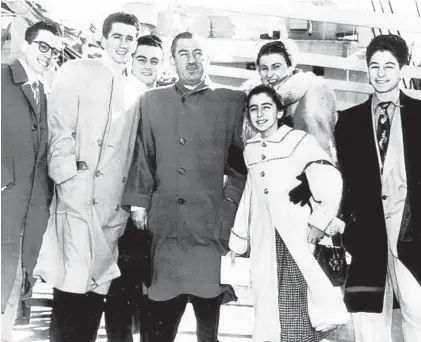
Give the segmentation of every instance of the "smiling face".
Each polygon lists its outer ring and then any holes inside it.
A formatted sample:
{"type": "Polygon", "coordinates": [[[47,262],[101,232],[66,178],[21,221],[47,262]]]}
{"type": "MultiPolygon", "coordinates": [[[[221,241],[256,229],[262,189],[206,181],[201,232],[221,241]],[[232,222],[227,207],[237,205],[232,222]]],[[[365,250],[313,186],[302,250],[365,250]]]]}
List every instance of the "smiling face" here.
{"type": "Polygon", "coordinates": [[[289,72],[290,68],[287,63],[283,55],[276,53],[270,54],[261,56],[259,62],[258,70],[261,80],[263,84],[268,84],[274,87],[279,84],[285,79],[289,72]]]}
{"type": "Polygon", "coordinates": [[[205,54],[201,40],[194,38],[189,39],[180,39],[178,40],[175,48],[174,55],[171,60],[179,76],[181,83],[192,86],[198,85],[203,79],[205,75],[208,62],[208,58],[205,54]]]}
{"type": "Polygon", "coordinates": [[[108,35],[108,37],[104,37],[104,47],[106,51],[115,63],[121,64],[125,63],[130,60],[133,53],[136,47],[136,38],[137,30],[135,26],[117,22],[112,24],[111,30],[108,35]]]}
{"type": "Polygon", "coordinates": [[[278,119],[282,118],[283,112],[278,110],[276,105],[272,99],[265,93],[259,93],[261,94],[252,95],[249,101],[248,107],[249,117],[250,121],[254,128],[262,134],[262,136],[266,138],[269,137],[278,130],[278,119]]]}
{"type": "Polygon", "coordinates": [[[139,45],[136,50],[133,59],[133,63],[132,72],[140,81],[144,83],[149,87],[154,87],[157,79],[162,72],[163,66],[163,52],[161,48],[154,46],[143,45],[139,45]]]}
{"type": "Polygon", "coordinates": [[[368,65],[368,72],[369,82],[373,87],[377,93],[384,94],[391,93],[398,89],[401,78],[401,69],[399,65],[398,60],[388,51],[378,51],[373,54],[368,65]]]}
{"type": "Polygon", "coordinates": [[[54,64],[59,55],[54,55],[53,48],[55,52],[62,50],[62,41],[61,37],[55,35],[51,32],[47,30],[40,30],[37,35],[35,39],[27,46],[24,56],[26,62],[29,67],[37,74],[41,74],[49,70],[54,64]],[[41,50],[48,50],[47,52],[41,52],[41,50]]]}

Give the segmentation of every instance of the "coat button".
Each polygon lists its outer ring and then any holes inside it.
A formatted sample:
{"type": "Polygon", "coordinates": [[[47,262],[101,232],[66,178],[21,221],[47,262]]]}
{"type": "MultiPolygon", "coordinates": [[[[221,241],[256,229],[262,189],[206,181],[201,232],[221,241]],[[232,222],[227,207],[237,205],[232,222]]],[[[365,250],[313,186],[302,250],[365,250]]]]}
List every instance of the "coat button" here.
{"type": "Polygon", "coordinates": [[[385,200],[389,197],[387,195],[383,195],[382,198],[384,200],[385,200]]]}
{"type": "Polygon", "coordinates": [[[186,171],[184,168],[179,168],[178,173],[179,171],[179,174],[183,175],[186,171]]]}
{"type": "Polygon", "coordinates": [[[123,177],[122,179],[122,183],[125,183],[127,179],[127,177],[123,177]]]}
{"type": "Polygon", "coordinates": [[[186,142],[187,141],[183,138],[182,138],[179,140],[180,144],[184,145],[186,142]]]}
{"type": "Polygon", "coordinates": [[[177,200],[178,204],[183,205],[186,201],[182,198],[180,198],[177,200]]]}
{"type": "Polygon", "coordinates": [[[76,137],[76,132],[72,132],[71,135],[74,140],[76,137]]]}
{"type": "Polygon", "coordinates": [[[265,160],[266,158],[265,154],[264,156],[263,154],[261,157],[262,160],[265,160]]]}
{"type": "Polygon", "coordinates": [[[120,207],[119,203],[118,205],[117,205],[115,210],[118,211],[119,211],[120,207]]]}
{"type": "Polygon", "coordinates": [[[102,142],[101,138],[100,140],[97,140],[97,142],[98,146],[102,147],[103,142],[102,142]]]}
{"type": "Polygon", "coordinates": [[[262,144],[262,147],[266,147],[266,143],[264,141],[262,144]]]}
{"type": "Polygon", "coordinates": [[[269,192],[267,188],[265,189],[264,190],[264,194],[268,194],[268,192],[269,192]]]}
{"type": "Polygon", "coordinates": [[[32,128],[32,131],[36,131],[38,127],[37,123],[36,125],[35,123],[32,128]]]}
{"type": "Polygon", "coordinates": [[[260,174],[261,177],[264,177],[265,176],[265,172],[263,170],[260,174]]]}
{"type": "Polygon", "coordinates": [[[93,206],[94,205],[98,204],[98,203],[94,198],[92,201],[93,206]]]}

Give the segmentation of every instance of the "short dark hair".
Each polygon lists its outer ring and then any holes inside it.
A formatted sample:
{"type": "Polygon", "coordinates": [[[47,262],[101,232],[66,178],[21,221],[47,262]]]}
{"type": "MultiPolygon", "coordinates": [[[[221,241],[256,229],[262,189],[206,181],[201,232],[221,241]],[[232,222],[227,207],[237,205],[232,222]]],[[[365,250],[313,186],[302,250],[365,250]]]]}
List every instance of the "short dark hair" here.
{"type": "Polygon", "coordinates": [[[171,53],[174,58],[175,56],[175,54],[177,43],[180,39],[187,39],[202,38],[202,37],[196,34],[190,33],[192,32],[185,32],[179,33],[173,40],[171,46],[171,53]]]}
{"type": "Polygon", "coordinates": [[[163,50],[162,44],[162,40],[157,36],[152,34],[150,35],[146,35],[140,36],[137,40],[137,46],[151,46],[161,48],[159,49],[163,50]]]}
{"type": "Polygon", "coordinates": [[[103,24],[102,33],[103,37],[108,38],[109,33],[110,33],[112,28],[112,24],[117,23],[123,23],[123,24],[135,26],[137,32],[139,31],[140,25],[139,27],[139,22],[136,16],[132,14],[121,12],[117,12],[111,14],[105,19],[103,24]]]}
{"type": "MultiPolygon", "coordinates": [[[[250,119],[249,108],[249,104],[252,96],[261,94],[263,93],[270,97],[275,104],[278,111],[284,111],[284,106],[283,101],[280,95],[276,91],[273,87],[264,84],[260,84],[252,89],[248,94],[246,100],[246,114],[249,121],[250,119]]],[[[288,116],[284,113],[283,117],[280,119],[278,119],[278,127],[284,124],[288,126],[292,127],[292,118],[288,116]]]]}
{"type": "Polygon", "coordinates": [[[404,39],[399,36],[392,34],[388,34],[386,35],[380,35],[373,38],[367,47],[366,52],[366,61],[368,66],[372,57],[376,52],[381,51],[389,51],[397,60],[401,69],[403,65],[408,64],[409,60],[409,53],[407,45],[404,39]]]}
{"type": "Polygon", "coordinates": [[[267,43],[261,47],[256,60],[256,65],[260,65],[260,58],[265,55],[274,54],[279,54],[284,57],[288,67],[292,66],[292,63],[287,50],[283,42],[279,41],[272,41],[268,43],[267,43]]]}
{"type": "Polygon", "coordinates": [[[61,28],[59,24],[53,21],[49,20],[42,20],[28,27],[25,32],[25,39],[30,45],[36,38],[40,30],[50,31],[53,35],[61,37],[63,36],[61,28]]]}

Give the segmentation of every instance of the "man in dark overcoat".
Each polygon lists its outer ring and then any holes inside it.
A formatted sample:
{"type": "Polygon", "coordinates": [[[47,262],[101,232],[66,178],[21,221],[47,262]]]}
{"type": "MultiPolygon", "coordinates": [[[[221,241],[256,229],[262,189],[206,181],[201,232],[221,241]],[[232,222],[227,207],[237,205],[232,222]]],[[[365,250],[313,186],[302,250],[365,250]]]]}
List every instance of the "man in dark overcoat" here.
{"type": "Polygon", "coordinates": [[[402,72],[408,62],[408,49],[404,40],[397,35],[381,35],[374,38],[367,48],[366,56],[369,81],[375,92],[366,102],[348,109],[340,113],[335,135],[339,165],[342,172],[345,185],[343,204],[344,219],[347,225],[342,239],[352,258],[345,290],[345,301],[349,311],[353,313],[356,342],[391,341],[391,332],[393,297],[394,292],[401,307],[403,330],[405,341],[421,341],[421,154],[419,150],[421,143],[421,102],[404,94],[399,88],[402,72]]]}
{"type": "Polygon", "coordinates": [[[54,22],[41,21],[29,27],[25,33],[24,52],[23,57],[1,66],[1,86],[2,90],[1,113],[1,229],[1,277],[2,341],[10,341],[18,305],[24,271],[28,276],[30,283],[34,281],[32,274],[49,216],[49,204],[51,196],[49,192],[49,181],[47,171],[47,144],[48,138],[46,114],[46,97],[43,84],[39,76],[54,65],[62,47],[62,42],[60,26],[54,22]]]}
{"type": "Polygon", "coordinates": [[[202,39],[186,31],[176,36],[172,44],[172,61],[180,80],[174,85],[159,88],[148,91],[140,99],[141,116],[132,167],[126,187],[123,204],[132,206],[132,218],[138,228],[143,229],[146,225],[153,235],[151,252],[153,263],[152,283],[148,291],[149,303],[148,335],[150,340],[155,342],[174,341],[178,326],[188,301],[192,303],[198,323],[197,335],[199,341],[216,342],[223,289],[220,282],[221,255],[228,253],[228,239],[245,181],[245,166],[242,158],[241,127],[246,94],[240,91],[219,87],[211,82],[207,74],[208,60],[202,39]],[[224,183],[224,174],[228,176],[224,183]]]}

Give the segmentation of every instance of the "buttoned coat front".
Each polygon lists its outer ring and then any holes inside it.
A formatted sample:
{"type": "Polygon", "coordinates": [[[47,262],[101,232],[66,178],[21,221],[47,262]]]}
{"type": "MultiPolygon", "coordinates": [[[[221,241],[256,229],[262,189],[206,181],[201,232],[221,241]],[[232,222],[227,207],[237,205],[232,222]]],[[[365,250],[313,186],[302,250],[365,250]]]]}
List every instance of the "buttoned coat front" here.
{"type": "Polygon", "coordinates": [[[36,105],[28,78],[20,62],[16,60],[9,65],[2,65],[1,74],[2,82],[1,121],[1,187],[6,187],[1,194],[1,263],[2,313],[5,308],[15,279],[20,251],[20,239],[23,232],[22,261],[25,269],[33,283],[32,273],[42,240],[49,216],[48,208],[51,198],[47,169],[47,143],[48,139],[46,113],[46,100],[42,85],[40,87],[40,108],[36,105]]]}
{"type": "Polygon", "coordinates": [[[148,227],[153,235],[152,249],[153,265],[152,283],[148,293],[152,300],[167,300],[182,294],[191,294],[206,298],[215,297],[221,294],[220,277],[220,255],[226,253],[229,236],[236,210],[246,179],[226,166],[236,150],[242,161],[241,122],[245,101],[245,94],[239,91],[218,87],[206,80],[193,91],[185,88],[181,83],[148,91],[141,98],[141,118],[132,168],[123,201],[124,204],[140,206],[148,209],[148,227]],[[224,172],[229,175],[227,185],[223,186],[224,172]]]}
{"type": "Polygon", "coordinates": [[[279,341],[280,337],[279,309],[286,303],[278,302],[278,280],[275,230],[278,232],[304,277],[308,287],[308,311],[312,326],[317,329],[334,324],[344,324],[348,317],[340,288],[334,288],[313,255],[314,245],[307,242],[311,212],[310,206],[294,205],[289,198],[289,192],[300,183],[295,177],[305,171],[312,195],[311,201],[313,209],[322,210],[333,218],[338,211],[342,190],[342,181],[339,171],[331,165],[317,164],[320,160],[331,162],[330,157],[318,144],[314,137],[302,131],[283,125],[271,136],[264,139],[260,133],[247,141],[244,154],[248,170],[247,181],[236,216],[229,244],[230,249],[239,255],[246,252],[249,240],[251,250],[250,259],[252,294],[255,313],[255,321],[253,341],[279,341]]]}
{"type": "Polygon", "coordinates": [[[138,118],[134,104],[144,88],[132,75],[125,77],[114,73],[100,60],[78,60],[68,62],[63,65],[52,88],[49,100],[48,120],[50,133],[49,138],[49,174],[56,183],[55,194],[51,208],[51,217],[48,224],[35,273],[60,290],[75,293],[83,293],[94,291],[103,294],[107,293],[110,281],[120,275],[116,262],[118,254],[117,245],[118,238],[123,234],[129,213],[121,208],[121,200],[132,156],[138,118]],[[87,169],[77,169],[77,161],[84,161],[87,165],[87,169]]]}

